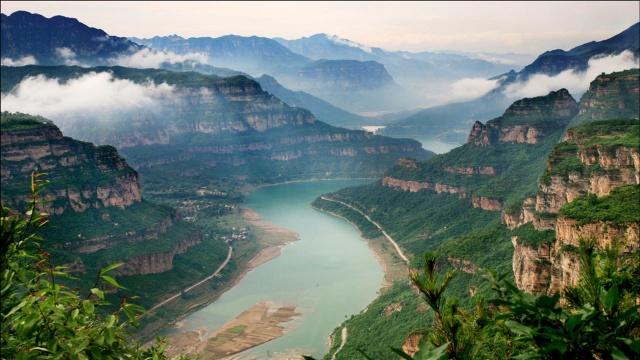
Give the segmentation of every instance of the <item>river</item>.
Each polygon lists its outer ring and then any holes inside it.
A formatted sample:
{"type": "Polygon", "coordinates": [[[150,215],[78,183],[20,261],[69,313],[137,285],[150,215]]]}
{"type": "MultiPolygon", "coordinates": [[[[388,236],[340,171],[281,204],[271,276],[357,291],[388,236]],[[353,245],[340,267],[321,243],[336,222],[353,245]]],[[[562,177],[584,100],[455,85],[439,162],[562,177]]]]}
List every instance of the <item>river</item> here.
{"type": "Polygon", "coordinates": [[[295,304],[302,315],[291,324],[293,330],[281,337],[246,351],[244,358],[267,358],[277,353],[286,353],[293,349],[320,359],[328,350],[328,335],[345,319],[362,311],[377,295],[383,280],[383,270],[354,227],[343,220],[311,208],[310,203],[320,195],[346,187],[371,182],[359,180],[338,180],[294,183],[265,187],[250,194],[245,205],[263,216],[263,220],[294,231],[300,235],[300,240],[285,247],[279,257],[261,265],[247,274],[241,282],[208,306],[186,317],[181,328],[167,331],[173,333],[206,327],[209,335],[248,308],[259,302],[268,301],[285,304],[295,304]]]}

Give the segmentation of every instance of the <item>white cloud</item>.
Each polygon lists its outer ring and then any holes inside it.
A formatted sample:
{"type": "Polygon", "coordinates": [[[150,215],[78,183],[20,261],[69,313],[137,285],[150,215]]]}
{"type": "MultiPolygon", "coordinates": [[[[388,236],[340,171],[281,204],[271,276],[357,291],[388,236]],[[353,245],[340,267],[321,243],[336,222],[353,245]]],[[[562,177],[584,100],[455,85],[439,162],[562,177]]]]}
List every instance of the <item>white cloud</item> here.
{"type": "Polygon", "coordinates": [[[56,55],[64,61],[65,65],[80,65],[80,63],[75,59],[76,57],[76,53],[71,50],[72,49],[65,47],[61,47],[63,48],[56,48],[55,51],[56,55]]]}
{"type": "Polygon", "coordinates": [[[166,63],[173,64],[191,60],[204,64],[208,63],[205,55],[200,53],[190,53],[183,55],[178,55],[172,52],[163,52],[146,48],[145,48],[131,55],[122,55],[112,61],[112,64],[126,67],[139,68],[159,68],[161,64],[166,63]]]}
{"type": "Polygon", "coordinates": [[[164,83],[157,86],[151,82],[144,84],[136,84],[129,80],[122,80],[113,78],[112,74],[107,72],[98,73],[92,72],[79,78],[71,80],[64,84],[59,83],[57,79],[50,79],[40,75],[24,79],[16,88],[10,92],[2,95],[0,105],[1,111],[20,112],[43,116],[51,119],[87,113],[94,113],[107,110],[127,111],[147,107],[157,106],[160,100],[171,96],[173,92],[173,87],[164,83]]]}
{"type": "Polygon", "coordinates": [[[588,67],[586,71],[580,72],[573,70],[566,70],[555,76],[550,76],[542,74],[538,74],[531,76],[526,82],[518,82],[508,85],[504,91],[505,95],[510,98],[514,98],[518,99],[526,97],[532,97],[545,95],[552,91],[565,88],[571,93],[574,98],[579,99],[588,89],[590,82],[602,73],[608,73],[640,67],[639,59],[634,56],[630,51],[625,51],[620,54],[602,57],[595,56],[588,61],[588,67]]]}
{"type": "Polygon", "coordinates": [[[29,55],[16,60],[15,61],[10,58],[3,58],[1,61],[1,65],[6,66],[21,66],[32,65],[36,65],[37,63],[36,59],[31,55],[29,55]]]}
{"type": "Polygon", "coordinates": [[[466,78],[457,81],[450,85],[450,93],[453,97],[452,101],[463,101],[475,99],[484,95],[498,86],[498,80],[490,80],[482,78],[466,78]]]}

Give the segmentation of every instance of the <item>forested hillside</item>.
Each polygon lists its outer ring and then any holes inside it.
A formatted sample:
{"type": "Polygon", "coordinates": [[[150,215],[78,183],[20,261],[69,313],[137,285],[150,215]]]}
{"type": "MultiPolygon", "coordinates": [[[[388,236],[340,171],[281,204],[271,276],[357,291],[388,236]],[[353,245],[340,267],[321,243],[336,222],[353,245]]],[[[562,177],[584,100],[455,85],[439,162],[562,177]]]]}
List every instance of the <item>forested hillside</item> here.
{"type": "MultiPolygon", "coordinates": [[[[481,277],[490,268],[521,285],[523,278],[559,274],[556,270],[541,271],[541,267],[567,248],[566,244],[556,244],[550,256],[536,251],[535,245],[548,246],[564,235],[554,226],[540,227],[528,218],[548,219],[550,211],[536,207],[532,215],[521,215],[520,227],[511,225],[507,214],[518,213],[524,201],[525,208],[540,203],[549,179],[581,179],[587,177],[585,191],[571,196],[563,213],[577,219],[589,211],[584,206],[602,206],[599,201],[590,200],[590,205],[580,201],[588,196],[607,196],[611,190],[623,185],[638,184],[638,120],[612,120],[572,129],[567,136],[570,142],[562,142],[566,127],[578,112],[578,105],[564,89],[539,98],[524,99],[511,105],[504,115],[488,122],[474,124],[466,145],[426,161],[403,160],[387,171],[376,184],[345,189],[323,196],[349,204],[379,223],[411,259],[410,268],[422,268],[422,252],[439,251],[438,265],[443,269],[457,269],[457,274],[448,286],[446,295],[460,298],[462,307],[471,307],[478,295],[489,296],[492,285],[481,277]],[[609,184],[606,192],[594,192],[594,186],[609,184]],[[538,201],[525,199],[538,189],[538,201]],[[520,251],[524,244],[535,247],[529,253],[520,251]],[[589,186],[588,173],[598,177],[589,186]],[[529,254],[529,261],[522,265],[522,254],[529,254]],[[606,181],[608,173],[615,174],[606,181]]],[[[400,348],[411,331],[430,327],[432,313],[404,281],[399,281],[364,312],[343,324],[349,330],[349,337],[338,357],[356,356],[358,347],[371,352],[391,356],[390,347],[400,348]],[[394,328],[391,332],[382,329],[394,328]]],[[[344,216],[359,226],[365,237],[385,242],[378,229],[357,212],[338,203],[319,199],[314,202],[315,206],[344,216]]],[[[630,202],[613,206],[614,217],[637,224],[637,209],[630,205],[638,200],[637,190],[619,188],[601,202],[621,201],[618,191],[631,197],[630,202]]],[[[623,251],[629,254],[637,254],[638,242],[637,231],[627,227],[612,233],[612,223],[608,223],[609,236],[624,237],[627,242],[623,251]]],[[[565,275],[564,285],[576,285],[580,268],[575,254],[570,265],[560,260],[564,274],[572,267],[572,275],[565,275]]],[[[637,83],[638,71],[614,74],[605,77],[637,83]]],[[[605,236],[601,225],[596,231],[583,232],[579,236],[605,236]]],[[[577,255],[578,235],[571,235],[571,245],[577,255]]],[[[609,97],[627,98],[627,93],[611,91],[609,97]]],[[[581,223],[573,222],[569,227],[592,222],[586,219],[581,223]]],[[[603,221],[607,215],[602,214],[592,221],[603,221]]],[[[539,287],[524,287],[528,291],[540,291],[539,287]]],[[[600,78],[591,83],[594,90],[600,82],[600,78]]],[[[590,99],[595,95],[589,91],[583,98],[590,99]]],[[[339,339],[341,327],[336,329],[334,336],[339,339]]],[[[604,250],[604,242],[595,247],[600,251],[604,250]]],[[[577,187],[569,182],[567,190],[577,187]]],[[[552,286],[554,292],[562,286],[552,286]]],[[[535,282],[545,284],[544,279],[535,282]]]]}

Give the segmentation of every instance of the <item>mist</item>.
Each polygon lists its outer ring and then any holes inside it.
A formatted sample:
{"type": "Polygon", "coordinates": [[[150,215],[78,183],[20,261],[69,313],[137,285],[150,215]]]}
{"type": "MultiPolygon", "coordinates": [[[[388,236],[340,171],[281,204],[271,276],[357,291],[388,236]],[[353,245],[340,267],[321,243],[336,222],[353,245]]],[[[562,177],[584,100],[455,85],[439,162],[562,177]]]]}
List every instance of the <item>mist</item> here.
{"type": "Polygon", "coordinates": [[[579,99],[588,89],[591,82],[599,75],[603,73],[609,73],[640,67],[639,59],[635,57],[633,53],[628,50],[616,55],[601,57],[596,56],[589,60],[587,70],[583,72],[572,70],[566,70],[555,76],[551,76],[540,74],[534,75],[524,82],[519,82],[507,85],[503,92],[508,98],[519,99],[527,97],[531,97],[542,96],[565,87],[575,99],[579,99]]]}
{"type": "Polygon", "coordinates": [[[465,78],[455,82],[450,85],[450,93],[451,97],[449,101],[466,101],[478,98],[486,94],[498,86],[499,80],[490,80],[482,78],[465,78]]]}
{"type": "Polygon", "coordinates": [[[14,60],[10,58],[5,58],[1,59],[1,65],[4,66],[17,66],[36,65],[37,63],[36,59],[31,55],[29,55],[16,60],[14,60]]]}
{"type": "Polygon", "coordinates": [[[204,54],[198,53],[190,53],[182,55],[179,55],[172,52],[164,52],[146,48],[145,48],[131,55],[121,55],[110,61],[112,65],[135,68],[160,68],[162,64],[166,63],[171,64],[180,63],[186,61],[195,61],[203,64],[207,64],[207,58],[204,54]]]}
{"type": "Polygon", "coordinates": [[[2,95],[0,105],[2,111],[27,113],[33,115],[40,115],[53,120],[81,114],[89,114],[107,111],[126,111],[157,107],[163,99],[171,98],[174,87],[164,83],[157,85],[152,83],[136,84],[129,80],[115,79],[110,72],[92,72],[62,84],[56,79],[51,79],[41,75],[26,78],[10,92],[2,95]]]}

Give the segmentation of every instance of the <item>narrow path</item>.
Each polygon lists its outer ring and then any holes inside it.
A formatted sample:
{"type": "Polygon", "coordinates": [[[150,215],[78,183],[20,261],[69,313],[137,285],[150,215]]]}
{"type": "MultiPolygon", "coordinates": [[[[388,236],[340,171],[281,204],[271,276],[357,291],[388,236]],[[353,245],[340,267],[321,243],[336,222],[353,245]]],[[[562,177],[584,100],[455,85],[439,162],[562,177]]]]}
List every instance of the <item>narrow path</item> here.
{"type": "MultiPolygon", "coordinates": [[[[230,245],[227,257],[225,260],[213,274],[204,279],[189,287],[184,290],[185,293],[200,285],[218,275],[221,270],[227,265],[231,257],[232,253],[232,248],[230,245]]],[[[161,306],[173,300],[181,295],[181,293],[178,293],[158,304],[154,306],[147,311],[152,311],[161,306]]]]}
{"type": "Polygon", "coordinates": [[[345,346],[347,338],[347,326],[343,327],[341,335],[341,344],[340,346],[332,356],[332,360],[335,360],[336,356],[342,349],[345,346]]]}
{"type": "Polygon", "coordinates": [[[323,196],[321,198],[324,200],[339,203],[352,209],[358,212],[366,218],[370,222],[375,225],[392,244],[396,250],[399,256],[404,260],[407,265],[409,265],[409,259],[404,255],[402,251],[398,245],[384,230],[378,223],[374,221],[367,215],[358,209],[344,202],[323,196]]]}

